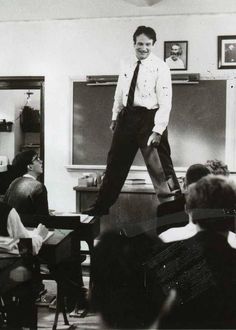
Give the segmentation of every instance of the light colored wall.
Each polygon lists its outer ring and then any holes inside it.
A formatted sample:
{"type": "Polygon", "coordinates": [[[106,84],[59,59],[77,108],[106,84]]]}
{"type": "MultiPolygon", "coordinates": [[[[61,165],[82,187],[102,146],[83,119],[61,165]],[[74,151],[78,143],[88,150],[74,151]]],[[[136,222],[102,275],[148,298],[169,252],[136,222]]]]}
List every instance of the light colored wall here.
{"type": "MultiPolygon", "coordinates": [[[[1,76],[20,75],[28,76],[45,75],[45,181],[49,194],[49,203],[51,208],[59,210],[75,210],[75,194],[71,188],[76,185],[78,174],[67,172],[64,166],[70,163],[71,141],[72,87],[71,79],[91,74],[118,74],[119,60],[125,54],[132,54],[132,34],[138,25],[148,25],[156,29],[158,36],[158,41],[155,48],[155,53],[163,59],[163,42],[169,40],[189,40],[189,72],[198,72],[204,76],[216,77],[223,76],[235,77],[236,73],[231,70],[217,70],[217,35],[235,34],[236,13],[231,15],[216,15],[166,16],[153,18],[87,19],[89,20],[0,23],[0,36],[2,52],[0,52],[1,76]]],[[[94,138],[98,133],[95,127],[91,127],[94,131],[94,138]]]]}

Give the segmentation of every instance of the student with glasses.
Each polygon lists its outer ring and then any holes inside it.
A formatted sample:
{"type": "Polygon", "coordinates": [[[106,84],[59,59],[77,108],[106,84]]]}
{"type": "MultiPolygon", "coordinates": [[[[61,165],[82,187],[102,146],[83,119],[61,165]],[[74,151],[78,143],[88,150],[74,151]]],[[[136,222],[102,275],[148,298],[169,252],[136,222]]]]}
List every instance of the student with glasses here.
{"type": "Polygon", "coordinates": [[[31,150],[27,150],[17,154],[13,161],[15,168],[18,168],[23,175],[15,179],[10,185],[5,195],[4,200],[6,203],[13,207],[21,214],[32,214],[49,215],[47,192],[47,190],[44,184],[37,180],[43,172],[43,166],[42,162],[35,151],[31,150]]]}

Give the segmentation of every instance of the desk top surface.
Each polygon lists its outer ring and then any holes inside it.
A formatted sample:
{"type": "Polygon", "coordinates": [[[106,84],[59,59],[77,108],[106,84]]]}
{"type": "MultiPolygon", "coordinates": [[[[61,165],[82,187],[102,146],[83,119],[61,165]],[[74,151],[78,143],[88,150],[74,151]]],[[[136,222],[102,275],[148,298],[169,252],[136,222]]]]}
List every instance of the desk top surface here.
{"type": "MultiPolygon", "coordinates": [[[[153,185],[149,184],[137,184],[135,185],[124,185],[121,191],[121,193],[136,193],[151,194],[155,194],[155,189],[154,191],[153,185]]],[[[99,186],[83,187],[79,186],[75,186],[74,188],[73,186],[73,190],[80,192],[96,192],[99,190],[99,186]]]]}

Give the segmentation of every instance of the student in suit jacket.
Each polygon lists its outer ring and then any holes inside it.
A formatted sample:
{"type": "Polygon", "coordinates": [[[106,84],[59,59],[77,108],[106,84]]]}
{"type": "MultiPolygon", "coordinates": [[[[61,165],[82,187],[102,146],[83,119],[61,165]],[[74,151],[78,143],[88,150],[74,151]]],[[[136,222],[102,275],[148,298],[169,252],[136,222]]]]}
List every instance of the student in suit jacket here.
{"type": "MultiPolygon", "coordinates": [[[[157,231],[156,229],[157,234],[160,234],[172,227],[181,227],[186,225],[189,223],[188,216],[185,211],[185,193],[184,192],[173,201],[166,202],[159,205],[157,209],[157,231]]],[[[189,185],[197,181],[201,178],[211,173],[209,169],[205,166],[201,164],[194,164],[189,167],[186,173],[185,179],[185,183],[184,187],[187,191],[189,185]]],[[[176,234],[175,228],[169,230],[176,234]]],[[[167,230],[166,236],[172,234],[167,230]]],[[[160,238],[165,240],[164,236],[160,238]]]]}
{"type": "MultiPolygon", "coordinates": [[[[36,179],[43,173],[42,161],[39,158],[36,152],[32,150],[28,150],[18,154],[15,159],[15,166],[18,166],[24,174],[23,176],[14,180],[9,187],[3,200],[10,206],[15,208],[20,215],[49,215],[47,192],[46,186],[36,179]]],[[[67,299],[68,311],[72,311],[77,302],[80,309],[87,307],[86,294],[86,290],[84,290],[80,257],[80,249],[77,248],[73,250],[71,258],[51,269],[55,277],[59,281],[63,281],[67,299]]]]}
{"type": "MultiPolygon", "coordinates": [[[[186,208],[190,217],[197,227],[197,234],[190,238],[171,245],[169,249],[165,250],[166,257],[169,251],[168,264],[165,271],[169,274],[166,278],[171,287],[177,289],[177,299],[171,314],[163,321],[160,328],[167,329],[236,329],[236,251],[228,244],[227,239],[229,232],[234,226],[234,217],[236,202],[236,184],[223,176],[208,175],[189,187],[186,202],[186,208]],[[175,270],[170,274],[170,254],[181,246],[183,253],[174,259],[173,264],[175,270]]],[[[161,276],[165,277],[164,272],[161,276]]]]}
{"type": "Polygon", "coordinates": [[[43,167],[42,162],[35,151],[31,150],[27,150],[20,153],[15,157],[14,163],[14,167],[19,169],[22,174],[22,176],[15,179],[10,185],[5,195],[4,200],[7,204],[13,207],[17,210],[19,214],[32,214],[49,215],[48,203],[47,194],[47,190],[45,186],[41,182],[37,180],[39,176],[43,173],[43,167]]]}

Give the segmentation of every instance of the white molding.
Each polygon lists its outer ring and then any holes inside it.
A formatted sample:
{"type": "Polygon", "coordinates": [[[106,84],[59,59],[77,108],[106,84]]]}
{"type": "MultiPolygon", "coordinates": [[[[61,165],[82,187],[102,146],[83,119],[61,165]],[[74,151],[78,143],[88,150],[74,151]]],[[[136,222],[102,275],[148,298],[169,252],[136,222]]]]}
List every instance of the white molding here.
{"type": "MultiPolygon", "coordinates": [[[[106,165],[65,165],[66,170],[69,172],[75,172],[83,170],[95,170],[93,171],[100,170],[104,170],[106,169],[106,165]]],[[[145,172],[147,172],[148,174],[146,166],[131,166],[131,167],[130,171],[145,172]]],[[[177,172],[181,172],[185,173],[187,169],[187,167],[176,167],[175,170],[177,172]]]]}
{"type": "Polygon", "coordinates": [[[226,133],[225,154],[225,162],[228,166],[230,169],[235,171],[236,167],[236,138],[235,134],[236,130],[236,114],[235,110],[236,106],[236,78],[228,80],[227,79],[226,100],[226,133]]]}

